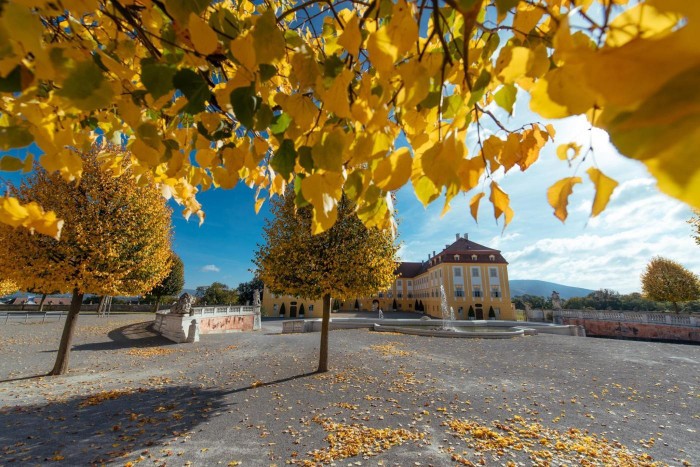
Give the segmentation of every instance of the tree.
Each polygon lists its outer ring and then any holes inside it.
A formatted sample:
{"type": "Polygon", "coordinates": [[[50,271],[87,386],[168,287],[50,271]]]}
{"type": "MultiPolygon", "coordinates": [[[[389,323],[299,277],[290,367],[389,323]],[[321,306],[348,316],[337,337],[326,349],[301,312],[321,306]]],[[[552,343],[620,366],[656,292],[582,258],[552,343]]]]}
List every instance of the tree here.
{"type": "Polygon", "coordinates": [[[282,303],[279,313],[280,317],[282,317],[286,315],[286,308],[284,303],[282,303]]]}
{"type": "Polygon", "coordinates": [[[209,286],[203,286],[197,287],[196,294],[200,301],[207,305],[230,305],[238,302],[239,300],[237,291],[235,289],[231,289],[225,284],[218,282],[214,282],[209,286]]]}
{"type": "Polygon", "coordinates": [[[63,374],[68,368],[71,344],[84,293],[106,295],[134,295],[146,292],[166,276],[170,268],[171,212],[147,173],[139,174],[143,183],[137,182],[130,164],[131,154],[121,153],[122,160],[118,166],[104,167],[103,152],[94,149],[81,154],[77,162],[83,168],[80,182],[68,182],[57,173],[49,173],[40,167],[18,187],[10,187],[11,194],[23,203],[36,202],[52,210],[66,221],[60,240],[44,235],[33,235],[27,230],[0,224],[0,275],[14,281],[22,290],[73,292],[70,308],[64,327],[59,349],[51,375],[63,374]]]}
{"type": "Polygon", "coordinates": [[[259,278],[255,277],[251,281],[240,283],[237,288],[238,299],[238,303],[242,305],[252,304],[254,299],[254,292],[257,290],[260,294],[261,301],[264,288],[264,284],[259,278]]]}
{"type": "Polygon", "coordinates": [[[392,305],[392,310],[394,311],[398,310],[396,309],[398,308],[396,299],[394,299],[392,305]]]}
{"type": "Polygon", "coordinates": [[[155,299],[153,310],[154,312],[158,311],[159,305],[163,296],[176,295],[181,291],[184,286],[185,281],[184,276],[184,265],[180,257],[172,251],[170,260],[171,266],[170,273],[148,293],[155,299]]]}
{"type": "Polygon", "coordinates": [[[488,318],[491,319],[496,319],[496,316],[494,308],[491,306],[489,307],[488,318]]]}
{"type": "Polygon", "coordinates": [[[641,278],[643,292],[645,296],[653,300],[662,301],[668,301],[672,303],[677,314],[680,310],[677,302],[682,302],[700,299],[700,282],[697,275],[685,268],[675,261],[661,257],[656,257],[651,260],[641,278]]]}
{"type": "Polygon", "coordinates": [[[692,226],[694,230],[693,237],[698,245],[700,245],[700,210],[694,210],[694,215],[688,222],[692,226]]]}
{"type": "Polygon", "coordinates": [[[468,311],[468,319],[473,320],[475,319],[475,313],[474,309],[472,305],[470,305],[468,311]]]}
{"type": "Polygon", "coordinates": [[[302,303],[299,309],[299,316],[301,317],[305,315],[305,308],[303,303],[302,303]]]}
{"type": "MultiPolygon", "coordinates": [[[[695,48],[700,32],[696,1],[629,0],[477,0],[440,2],[351,0],[344,9],[329,1],[252,2],[212,1],[127,3],[110,0],[65,2],[40,0],[4,3],[0,12],[2,124],[0,149],[26,148],[34,142],[43,153],[40,162],[48,171],[59,170],[69,181],[81,173],[76,152],[100,137],[123,142],[137,155],[138,173],[153,171],[163,190],[185,205],[185,214],[203,214],[195,197],[199,187],[234,187],[239,179],[265,193],[281,195],[293,179],[297,190],[297,205],[312,204],[314,232],[326,231],[333,225],[343,193],[354,202],[360,219],[368,226],[388,227],[392,222],[387,193],[410,183],[424,205],[444,195],[446,205],[459,193],[477,190],[470,204],[475,218],[486,188],[496,216],[508,225],[513,215],[507,193],[490,175],[498,170],[529,169],[554,134],[554,126],[507,119],[517,103],[526,102],[539,120],[585,115],[593,126],[606,130],[620,153],[646,165],[663,191],[700,209],[700,164],[695,154],[700,112],[694,105],[700,85],[699,63],[695,48]],[[477,141],[475,150],[467,154],[467,141],[477,141]]],[[[58,237],[61,225],[54,212],[10,196],[0,206],[0,221],[58,237]]],[[[595,190],[591,216],[603,211],[617,183],[603,174],[586,154],[597,149],[570,142],[560,145],[556,153],[566,164],[579,157],[595,190]]],[[[546,195],[558,219],[566,219],[568,198],[582,178],[572,175],[551,185],[546,195]]],[[[2,158],[1,170],[24,170],[32,161],[8,155],[2,158]]],[[[120,156],[106,153],[105,164],[115,164],[120,156]]]]}
{"type": "Polygon", "coordinates": [[[16,284],[11,280],[3,279],[5,280],[0,280],[0,296],[3,296],[11,294],[18,290],[18,288],[16,284]]]}
{"type": "Polygon", "coordinates": [[[274,294],[284,294],[313,299],[322,298],[323,314],[318,372],[328,371],[328,335],[332,297],[343,300],[358,296],[369,296],[377,291],[386,289],[393,282],[397,247],[390,232],[366,227],[355,214],[355,206],[347,197],[343,197],[338,204],[337,217],[333,227],[320,234],[312,235],[312,219],[315,215],[309,205],[296,210],[294,192],[289,192],[286,197],[274,201],[272,207],[273,218],[268,221],[264,229],[265,243],[259,247],[254,260],[257,267],[257,274],[274,294]]]}

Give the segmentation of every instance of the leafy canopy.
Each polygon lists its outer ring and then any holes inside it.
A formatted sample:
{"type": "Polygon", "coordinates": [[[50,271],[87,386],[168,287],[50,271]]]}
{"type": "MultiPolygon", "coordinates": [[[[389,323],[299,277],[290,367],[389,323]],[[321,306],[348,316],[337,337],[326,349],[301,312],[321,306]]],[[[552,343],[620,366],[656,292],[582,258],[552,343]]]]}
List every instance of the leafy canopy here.
{"type": "Polygon", "coordinates": [[[150,290],[167,275],[170,269],[171,213],[159,192],[149,180],[140,187],[131,173],[128,163],[131,158],[129,154],[116,152],[123,159],[119,167],[123,173],[119,177],[101,167],[105,162],[105,152],[95,150],[79,155],[83,173],[79,183],[66,181],[57,173],[49,173],[44,169],[38,169],[21,186],[11,189],[11,194],[23,203],[36,202],[50,209],[66,221],[60,241],[46,235],[32,235],[29,231],[0,223],[0,276],[13,280],[20,289],[57,292],[92,293],[100,295],[138,295],[150,290]]]}
{"type": "Polygon", "coordinates": [[[641,278],[643,293],[647,298],[658,301],[667,301],[672,303],[678,312],[677,302],[682,302],[700,299],[700,281],[696,275],[675,261],[661,257],[656,257],[651,260],[641,278]]]}
{"type": "Polygon", "coordinates": [[[238,303],[238,294],[235,289],[231,289],[225,284],[218,282],[214,282],[209,286],[201,286],[196,288],[196,295],[200,300],[203,303],[207,305],[232,305],[238,303]]]}
{"type": "Polygon", "coordinates": [[[10,280],[4,279],[0,281],[0,296],[8,295],[18,290],[18,288],[14,282],[10,280]]]}
{"type": "MultiPolygon", "coordinates": [[[[4,3],[0,15],[0,150],[38,146],[41,166],[70,180],[80,179],[84,166],[79,156],[98,136],[126,146],[135,154],[134,173],[150,172],[162,191],[184,205],[184,214],[204,216],[194,195],[212,187],[233,188],[239,180],[256,189],[256,210],[268,195],[282,194],[287,184],[294,183],[297,207],[311,203],[313,232],[327,231],[338,217],[338,205],[344,192],[367,227],[391,225],[389,192],[410,183],[424,205],[444,195],[445,212],[457,194],[476,190],[469,207],[475,219],[486,190],[496,216],[508,224],[514,215],[507,192],[491,177],[496,171],[526,170],[538,159],[543,146],[554,139],[555,127],[535,122],[514,129],[507,119],[515,107],[529,101],[530,109],[547,120],[585,114],[592,126],[606,130],[620,153],[644,163],[663,191],[700,208],[700,164],[695,152],[700,140],[700,2],[684,0],[472,0],[266,1],[64,0],[16,0],[4,3]]],[[[0,222],[58,237],[62,221],[42,205],[7,197],[0,204],[0,222]]],[[[583,178],[574,176],[553,183],[546,195],[558,218],[565,220],[568,198],[583,178]]],[[[591,216],[603,211],[617,183],[591,166],[586,172],[596,191],[591,216]]],[[[593,148],[562,141],[556,154],[570,165],[591,164],[593,148]]],[[[34,156],[21,159],[7,155],[0,160],[1,170],[26,170],[34,156]]],[[[104,167],[119,165],[118,153],[105,155],[104,167]]]]}
{"type": "Polygon", "coordinates": [[[167,276],[150,291],[149,295],[159,298],[165,296],[176,295],[181,291],[184,286],[185,281],[184,276],[184,265],[180,257],[176,253],[171,253],[171,268],[167,276]]]}
{"type": "Polygon", "coordinates": [[[354,212],[353,203],[343,196],[338,204],[338,217],[332,228],[318,235],[312,235],[311,230],[313,215],[310,205],[296,210],[293,193],[285,197],[275,199],[272,204],[273,217],[264,228],[265,244],[261,245],[254,260],[257,267],[256,273],[272,293],[317,299],[327,295],[342,300],[360,296],[368,296],[386,288],[393,282],[395,275],[397,247],[390,231],[364,226],[354,212]]]}

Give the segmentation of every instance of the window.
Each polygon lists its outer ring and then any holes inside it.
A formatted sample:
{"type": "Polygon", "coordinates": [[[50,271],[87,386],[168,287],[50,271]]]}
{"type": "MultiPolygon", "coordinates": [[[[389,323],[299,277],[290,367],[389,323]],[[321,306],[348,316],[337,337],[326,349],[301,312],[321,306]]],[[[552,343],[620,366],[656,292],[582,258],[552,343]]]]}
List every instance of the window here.
{"type": "Polygon", "coordinates": [[[399,278],[396,282],[398,288],[401,288],[402,286],[402,280],[400,279],[399,278]]]}
{"type": "Polygon", "coordinates": [[[393,292],[389,291],[387,293],[387,298],[393,298],[393,292]]]}
{"type": "Polygon", "coordinates": [[[471,257],[472,261],[477,261],[477,255],[472,255],[471,257]]]}
{"type": "Polygon", "coordinates": [[[495,261],[495,255],[489,255],[490,262],[491,261],[495,261]]]}
{"type": "Polygon", "coordinates": [[[453,269],[454,273],[454,276],[457,277],[461,277],[461,268],[455,268],[453,269]]]}
{"type": "Polygon", "coordinates": [[[491,297],[494,298],[499,298],[501,297],[500,288],[499,286],[492,286],[491,289],[491,297]]]}
{"type": "Polygon", "coordinates": [[[397,298],[402,298],[402,292],[400,291],[398,292],[397,293],[397,298]]]}
{"type": "Polygon", "coordinates": [[[461,285],[455,285],[455,289],[454,293],[455,297],[464,297],[464,293],[463,286],[461,285]]]}
{"type": "Polygon", "coordinates": [[[407,294],[408,298],[413,298],[413,294],[410,292],[407,294]]]}
{"type": "Polygon", "coordinates": [[[378,296],[380,297],[378,298],[382,298],[384,297],[384,293],[383,292],[379,292],[378,296]]]}
{"type": "Polygon", "coordinates": [[[455,261],[459,261],[460,259],[460,255],[454,255],[454,259],[455,261]]]}
{"type": "Polygon", "coordinates": [[[480,269],[476,267],[473,267],[472,269],[471,267],[472,277],[480,277],[479,270],[480,269]]]}
{"type": "Polygon", "coordinates": [[[474,286],[473,289],[472,296],[475,298],[481,298],[482,294],[481,292],[481,288],[478,286],[474,286]]]}
{"type": "Polygon", "coordinates": [[[492,278],[498,278],[498,272],[496,268],[489,268],[489,276],[492,278]]]}
{"type": "Polygon", "coordinates": [[[311,312],[313,312],[314,308],[314,305],[312,304],[311,303],[308,307],[308,311],[311,312]]]}
{"type": "Polygon", "coordinates": [[[412,282],[413,281],[409,280],[407,282],[408,287],[412,287],[412,282]]]}

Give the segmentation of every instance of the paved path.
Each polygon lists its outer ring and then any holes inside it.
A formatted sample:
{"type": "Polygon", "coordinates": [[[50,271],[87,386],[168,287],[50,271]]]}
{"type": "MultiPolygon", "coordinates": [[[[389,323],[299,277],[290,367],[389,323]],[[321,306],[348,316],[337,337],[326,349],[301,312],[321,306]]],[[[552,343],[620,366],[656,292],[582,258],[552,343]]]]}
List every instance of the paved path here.
{"type": "Polygon", "coordinates": [[[144,315],[103,318],[81,316],[68,376],[31,378],[51,368],[60,335],[60,323],[31,324],[9,323],[0,329],[0,464],[34,465],[62,462],[66,465],[142,462],[146,465],[282,465],[332,457],[365,445],[365,454],[337,460],[337,465],[454,465],[455,461],[483,462],[487,465],[532,465],[552,454],[555,461],[566,445],[592,456],[594,449],[612,448],[620,465],[627,455],[632,465],[644,465],[643,453],[667,465],[700,464],[700,346],[667,344],[543,335],[505,340],[429,338],[358,330],[333,331],[330,339],[332,372],[315,375],[319,333],[279,335],[280,321],[265,321],[261,332],[204,336],[198,344],[171,344],[149,331],[144,315]],[[330,451],[328,439],[341,440],[344,444],[330,451]],[[381,438],[370,456],[366,447],[381,438]]]}

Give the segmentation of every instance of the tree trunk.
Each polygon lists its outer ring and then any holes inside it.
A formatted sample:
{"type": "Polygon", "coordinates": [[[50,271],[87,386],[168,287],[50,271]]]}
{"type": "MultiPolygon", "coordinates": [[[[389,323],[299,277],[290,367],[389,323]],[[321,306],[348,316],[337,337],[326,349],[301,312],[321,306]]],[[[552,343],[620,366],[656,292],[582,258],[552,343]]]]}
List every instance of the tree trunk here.
{"type": "Polygon", "coordinates": [[[329,324],[330,318],[331,298],[330,294],[325,294],[323,297],[323,311],[321,337],[319,359],[318,373],[328,372],[328,346],[329,324]]]}
{"type": "Polygon", "coordinates": [[[675,313],[678,314],[680,313],[680,309],[676,301],[672,302],[672,303],[674,307],[675,313]]]}
{"type": "Polygon", "coordinates": [[[67,371],[73,335],[76,327],[77,319],[82,304],[83,294],[74,289],[68,315],[66,319],[54,367],[48,375],[62,375],[67,371]]]}
{"type": "Polygon", "coordinates": [[[43,310],[44,303],[47,296],[47,294],[45,293],[41,295],[43,296],[42,297],[40,302],[39,311],[42,312],[43,310]]]}
{"type": "Polygon", "coordinates": [[[154,306],[152,311],[155,313],[159,310],[159,307],[161,296],[157,296],[155,299],[155,301],[154,306]]]}

